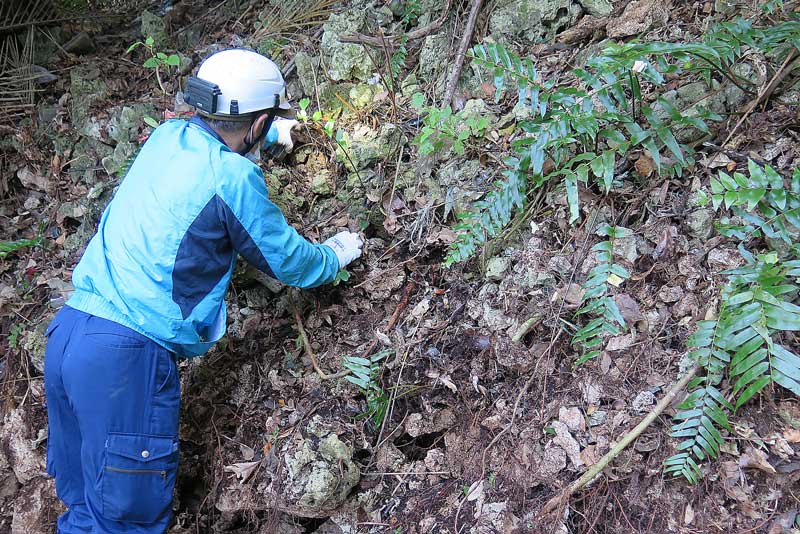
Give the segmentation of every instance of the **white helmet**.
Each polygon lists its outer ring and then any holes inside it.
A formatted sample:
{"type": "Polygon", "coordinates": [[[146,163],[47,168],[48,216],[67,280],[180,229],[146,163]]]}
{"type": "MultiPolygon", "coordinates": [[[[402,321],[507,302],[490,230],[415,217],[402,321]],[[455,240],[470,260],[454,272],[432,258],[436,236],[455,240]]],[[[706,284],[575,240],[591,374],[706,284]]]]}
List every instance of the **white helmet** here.
{"type": "Polygon", "coordinates": [[[288,102],[285,83],[280,70],[274,62],[257,52],[241,49],[230,49],[215,53],[204,60],[198,69],[197,76],[189,79],[185,96],[186,103],[196,107],[201,114],[212,118],[229,119],[246,119],[256,112],[267,110],[274,111],[275,115],[291,115],[292,108],[288,102]]]}

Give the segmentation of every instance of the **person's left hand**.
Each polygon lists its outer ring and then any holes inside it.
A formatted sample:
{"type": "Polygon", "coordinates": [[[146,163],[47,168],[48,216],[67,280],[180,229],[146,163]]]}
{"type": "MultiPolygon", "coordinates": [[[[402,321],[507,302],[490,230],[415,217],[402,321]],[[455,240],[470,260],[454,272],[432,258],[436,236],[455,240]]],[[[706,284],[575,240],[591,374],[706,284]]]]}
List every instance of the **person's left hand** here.
{"type": "Polygon", "coordinates": [[[278,134],[278,138],[275,144],[281,146],[286,153],[291,153],[293,149],[293,142],[291,132],[298,124],[298,121],[293,119],[276,119],[273,124],[278,134]]]}

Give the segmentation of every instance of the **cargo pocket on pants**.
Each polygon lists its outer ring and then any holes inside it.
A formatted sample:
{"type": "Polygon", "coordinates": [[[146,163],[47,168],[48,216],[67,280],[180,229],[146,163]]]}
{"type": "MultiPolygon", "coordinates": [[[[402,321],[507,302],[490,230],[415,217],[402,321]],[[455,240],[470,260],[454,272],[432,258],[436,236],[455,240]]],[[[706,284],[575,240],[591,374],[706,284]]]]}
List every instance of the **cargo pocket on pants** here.
{"type": "Polygon", "coordinates": [[[110,433],[106,442],[105,461],[101,478],[101,490],[104,518],[111,520],[147,523],[152,523],[170,512],[178,461],[178,444],[176,438],[131,434],[110,433]]]}

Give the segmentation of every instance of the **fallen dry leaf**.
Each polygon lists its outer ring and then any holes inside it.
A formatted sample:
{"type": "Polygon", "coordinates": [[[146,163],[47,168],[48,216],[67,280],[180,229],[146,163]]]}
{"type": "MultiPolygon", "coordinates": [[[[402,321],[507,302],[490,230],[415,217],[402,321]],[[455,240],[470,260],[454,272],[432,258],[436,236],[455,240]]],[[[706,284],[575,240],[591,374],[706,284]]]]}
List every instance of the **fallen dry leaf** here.
{"type": "Polygon", "coordinates": [[[652,255],[654,259],[665,258],[669,258],[672,254],[674,239],[679,235],[675,226],[669,225],[662,232],[656,247],[652,255]]]}
{"type": "Polygon", "coordinates": [[[645,152],[646,153],[642,153],[635,163],[634,167],[637,173],[641,176],[645,178],[649,178],[653,174],[655,170],[655,162],[649,154],[645,152]]]}
{"type": "Polygon", "coordinates": [[[240,479],[240,483],[246,482],[255,471],[261,461],[258,461],[236,463],[224,467],[224,472],[228,472],[233,473],[236,477],[240,479]]]}
{"type": "Polygon", "coordinates": [[[562,448],[566,453],[575,467],[582,467],[584,464],[580,454],[580,445],[571,434],[566,424],[560,421],[554,421],[550,424],[556,433],[556,436],[552,442],[562,448]]]}
{"type": "Polygon", "coordinates": [[[636,300],[626,293],[621,293],[614,296],[614,300],[627,324],[633,324],[644,319],[636,300]]]}
{"type": "Polygon", "coordinates": [[[800,429],[786,429],[783,435],[787,442],[792,443],[800,443],[800,429]]]}
{"type": "Polygon", "coordinates": [[[689,525],[693,522],[695,517],[695,513],[691,505],[691,503],[687,503],[686,507],[685,507],[683,520],[685,525],[689,525]]]}
{"type": "Polygon", "coordinates": [[[767,461],[767,455],[764,451],[749,446],[739,458],[739,466],[744,469],[751,468],[760,470],[774,475],[776,472],[773,466],[767,461]]]}
{"type": "Polygon", "coordinates": [[[46,191],[48,180],[46,176],[43,176],[38,173],[33,172],[29,166],[25,166],[17,171],[17,176],[24,187],[41,191],[46,191]]]}

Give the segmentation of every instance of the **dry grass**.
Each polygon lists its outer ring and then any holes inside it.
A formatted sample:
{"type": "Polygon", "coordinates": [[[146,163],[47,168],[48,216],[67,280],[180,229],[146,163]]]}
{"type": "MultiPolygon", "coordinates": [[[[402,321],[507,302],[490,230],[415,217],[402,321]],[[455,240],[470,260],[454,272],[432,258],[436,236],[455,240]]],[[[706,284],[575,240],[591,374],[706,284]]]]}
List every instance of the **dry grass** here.
{"type": "Polygon", "coordinates": [[[323,23],[333,11],[336,4],[335,0],[288,0],[283,4],[274,6],[259,16],[259,26],[253,34],[251,38],[253,42],[258,42],[270,37],[275,38],[289,36],[310,27],[323,23]]]}

